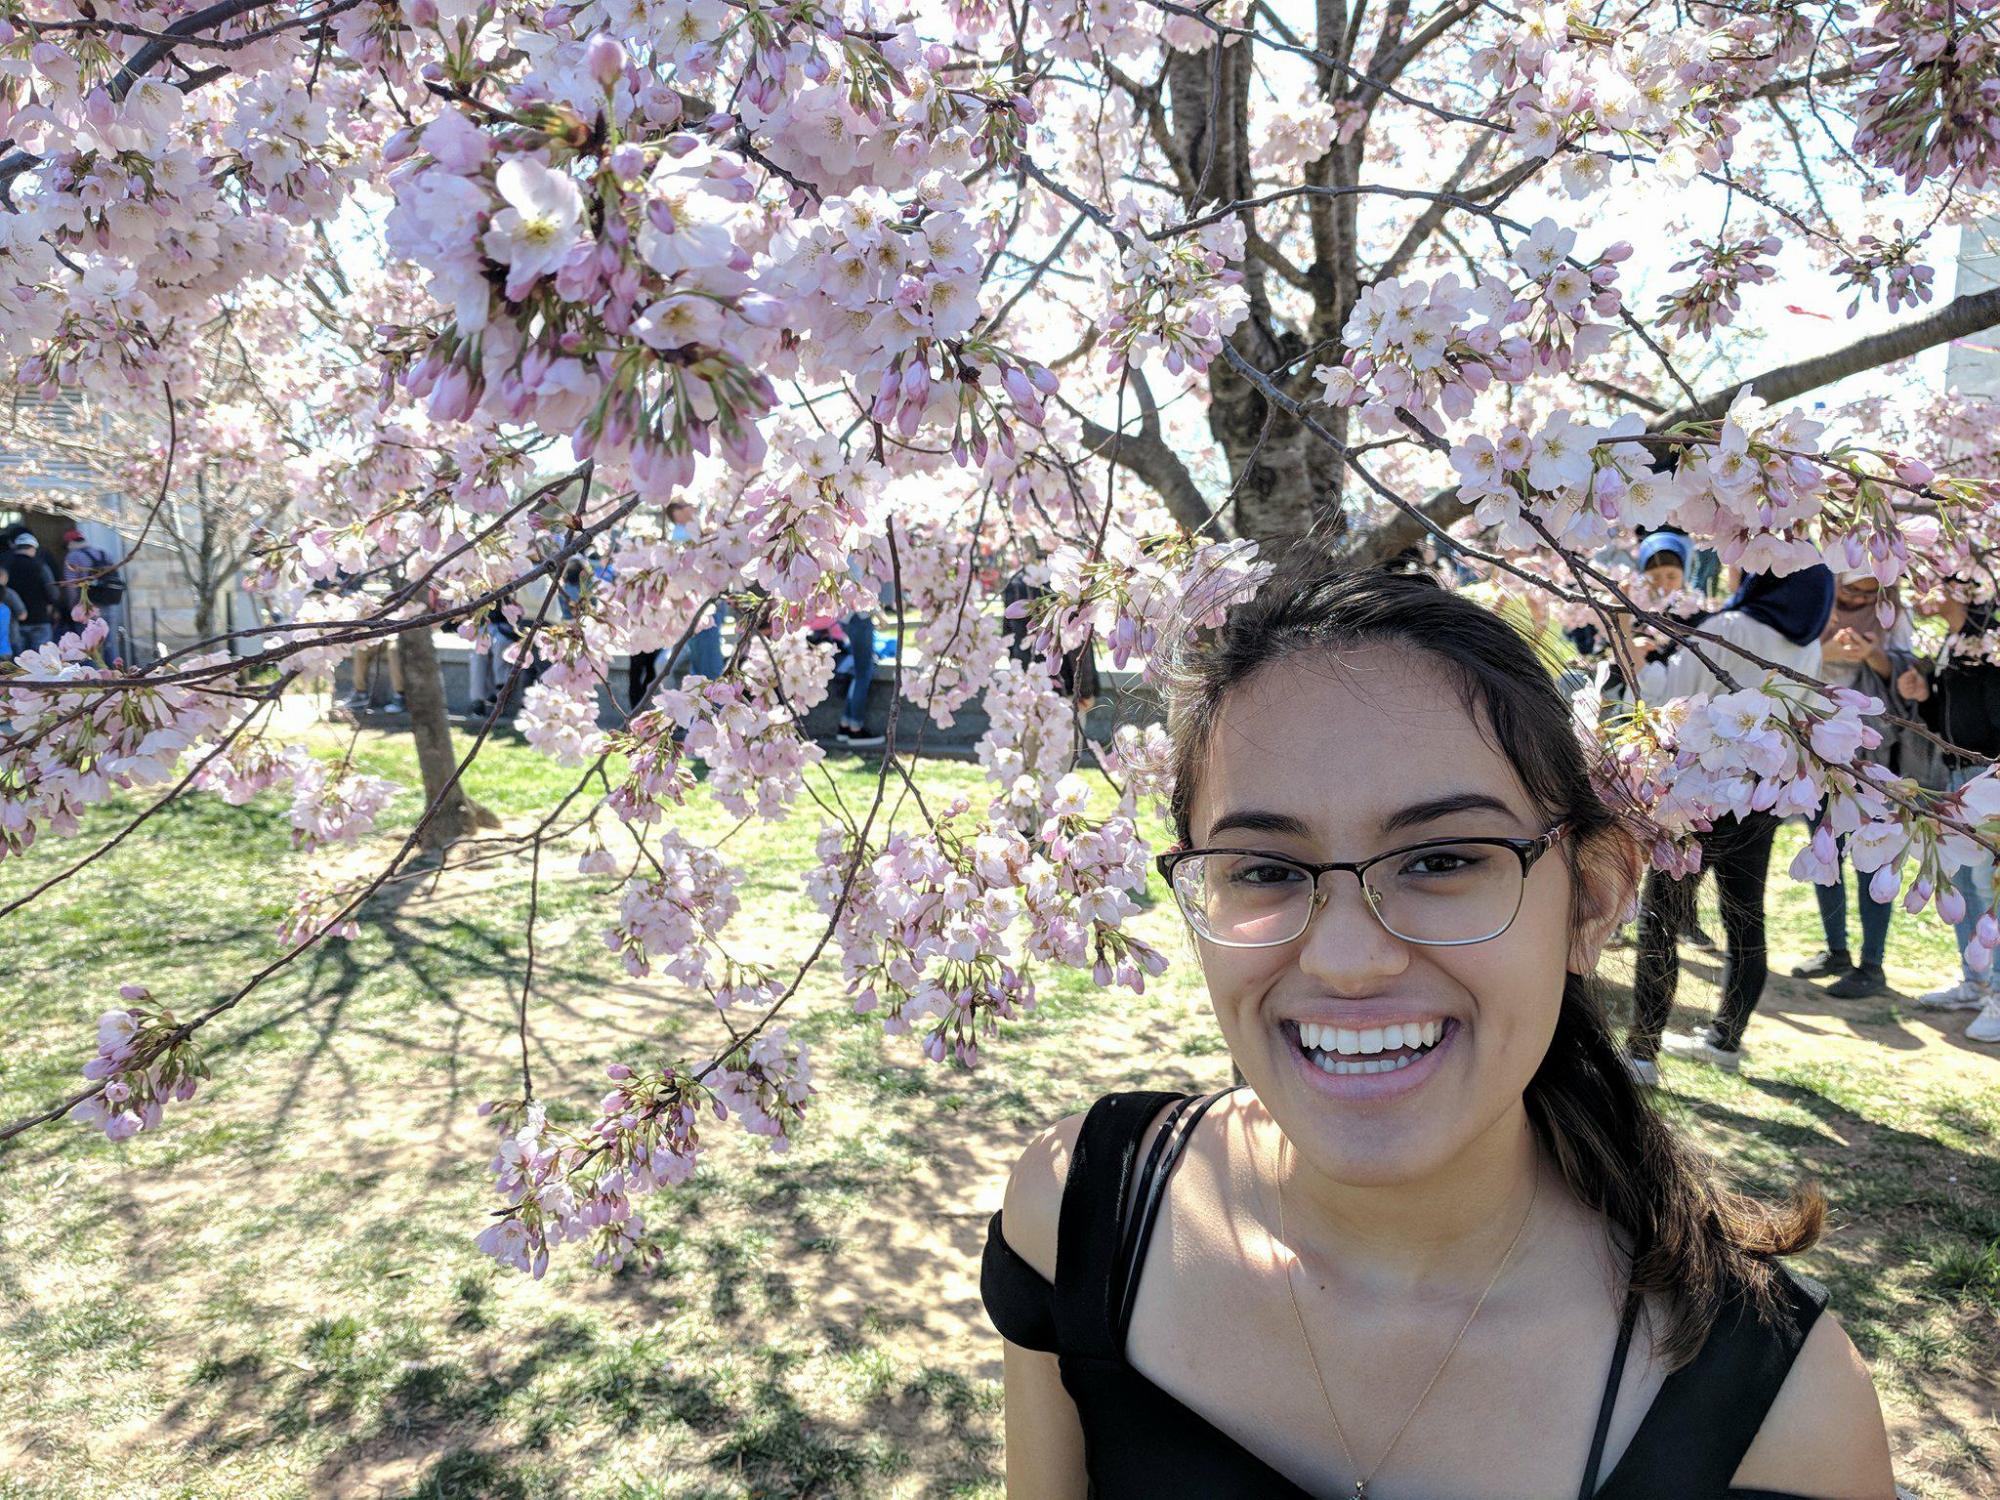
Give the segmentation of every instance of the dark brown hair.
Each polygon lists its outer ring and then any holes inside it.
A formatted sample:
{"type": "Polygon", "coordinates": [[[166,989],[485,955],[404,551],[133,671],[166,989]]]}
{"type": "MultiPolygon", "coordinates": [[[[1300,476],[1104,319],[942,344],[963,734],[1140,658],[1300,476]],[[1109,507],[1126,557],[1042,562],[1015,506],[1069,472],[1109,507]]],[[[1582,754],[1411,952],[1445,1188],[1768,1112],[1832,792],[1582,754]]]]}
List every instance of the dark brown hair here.
{"type": "MultiPolygon", "coordinates": [[[[1175,774],[1170,809],[1182,845],[1191,841],[1191,805],[1216,725],[1230,693],[1271,663],[1302,653],[1339,653],[1375,643],[1419,652],[1442,668],[1544,814],[1568,821],[1574,921],[1583,917],[1581,870],[1594,861],[1625,861],[1637,845],[1593,783],[1569,705],[1534,648],[1503,619],[1424,574],[1363,573],[1311,558],[1289,563],[1212,633],[1182,636],[1164,663],[1175,774]]],[[[1631,1236],[1633,1291],[1663,1298],[1670,1310],[1657,1347],[1670,1370],[1690,1361],[1729,1302],[1740,1297],[1766,1320],[1785,1317],[1770,1258],[1810,1248],[1824,1227],[1825,1199],[1815,1188],[1799,1187],[1783,1207],[1764,1204],[1717,1186],[1709,1160],[1671,1125],[1626,1068],[1593,976],[1568,974],[1551,1046],[1525,1092],[1525,1105],[1539,1137],[1575,1196],[1631,1236]]]]}

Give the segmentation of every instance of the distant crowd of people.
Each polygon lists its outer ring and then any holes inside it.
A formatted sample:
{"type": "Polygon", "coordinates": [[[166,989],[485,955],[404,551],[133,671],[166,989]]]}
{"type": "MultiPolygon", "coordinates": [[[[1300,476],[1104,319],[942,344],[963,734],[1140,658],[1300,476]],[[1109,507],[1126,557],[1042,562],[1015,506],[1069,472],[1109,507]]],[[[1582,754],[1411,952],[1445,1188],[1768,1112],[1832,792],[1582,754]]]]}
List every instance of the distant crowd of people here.
{"type": "Polygon", "coordinates": [[[107,628],[104,640],[91,654],[101,665],[123,662],[130,655],[125,620],[126,585],[117,560],[87,539],[81,530],[71,527],[62,536],[63,549],[52,565],[37,535],[23,523],[0,528],[0,658],[8,658],[83,631],[91,612],[104,617],[107,628]]]}
{"type": "MultiPolygon", "coordinates": [[[[1720,607],[1693,609],[1682,616],[1709,638],[1700,652],[1624,628],[1623,651],[1607,654],[1635,665],[1640,681],[1624,685],[1622,668],[1611,672],[1616,691],[1648,702],[1725,690],[1710,661],[1744,686],[1764,680],[1780,667],[1871,695],[1886,705],[1875,725],[1882,742],[1860,754],[1936,792],[1956,789],[2000,757],[2000,666],[1997,662],[1993,602],[1954,597],[1938,605],[1933,651],[1921,650],[1908,613],[1890,593],[1872,573],[1816,567],[1787,575],[1746,574],[1720,607]]],[[[1627,1043],[1630,1067],[1643,1082],[1654,1082],[1661,1051],[1734,1070],[1741,1063],[1744,1035],[1767,982],[1766,884],[1780,817],[1755,811],[1722,819],[1701,836],[1700,872],[1680,880],[1654,870],[1644,883],[1636,941],[1633,1027],[1627,1043]],[[1708,941],[1696,922],[1698,883],[1712,875],[1723,929],[1721,1002],[1712,1023],[1689,1034],[1667,1034],[1679,974],[1678,941],[1708,941]]],[[[1866,875],[1858,878],[1859,949],[1850,940],[1845,836],[1840,837],[1841,882],[1814,886],[1826,948],[1791,971],[1796,978],[1830,979],[1828,994],[1850,999],[1889,993],[1884,963],[1895,902],[1874,899],[1866,875]]],[[[1977,1011],[1963,1033],[1971,1042],[2000,1043],[2000,985],[1961,956],[1959,976],[1915,998],[1926,1009],[1977,1011]]],[[[1653,601],[1685,601],[1701,562],[1689,538],[1662,530],[1639,540],[1635,559],[1653,601]]],[[[1972,946],[1976,922],[1994,903],[1994,861],[1987,855],[1953,876],[1967,909],[1955,932],[1962,955],[1972,946]]],[[[1592,630],[1571,635],[1586,654],[1608,650],[1592,630]]]]}

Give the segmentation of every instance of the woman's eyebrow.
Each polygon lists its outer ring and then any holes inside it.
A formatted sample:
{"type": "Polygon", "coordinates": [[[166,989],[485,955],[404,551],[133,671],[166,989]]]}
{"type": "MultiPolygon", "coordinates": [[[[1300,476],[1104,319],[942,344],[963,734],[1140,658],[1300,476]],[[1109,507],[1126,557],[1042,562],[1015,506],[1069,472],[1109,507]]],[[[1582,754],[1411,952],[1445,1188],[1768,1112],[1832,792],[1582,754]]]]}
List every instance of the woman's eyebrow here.
{"type": "Polygon", "coordinates": [[[1428,799],[1407,805],[1385,818],[1380,826],[1383,833],[1392,833],[1457,814],[1474,811],[1498,812],[1512,818],[1518,815],[1501,799],[1486,793],[1463,791],[1428,799]]]}
{"type": "MultiPolygon", "coordinates": [[[[1502,800],[1487,793],[1463,791],[1446,794],[1408,805],[1389,815],[1380,825],[1382,833],[1392,833],[1461,813],[1476,811],[1497,812],[1512,818],[1518,814],[1502,800]]],[[[1262,809],[1242,809],[1225,814],[1210,824],[1210,837],[1231,829],[1308,838],[1312,836],[1310,824],[1295,815],[1262,809]]]]}
{"type": "Polygon", "coordinates": [[[1210,838],[1226,829],[1239,829],[1248,831],[1284,834],[1303,838],[1310,837],[1311,829],[1304,821],[1290,814],[1254,809],[1247,809],[1226,814],[1212,823],[1209,830],[1210,838]]]}

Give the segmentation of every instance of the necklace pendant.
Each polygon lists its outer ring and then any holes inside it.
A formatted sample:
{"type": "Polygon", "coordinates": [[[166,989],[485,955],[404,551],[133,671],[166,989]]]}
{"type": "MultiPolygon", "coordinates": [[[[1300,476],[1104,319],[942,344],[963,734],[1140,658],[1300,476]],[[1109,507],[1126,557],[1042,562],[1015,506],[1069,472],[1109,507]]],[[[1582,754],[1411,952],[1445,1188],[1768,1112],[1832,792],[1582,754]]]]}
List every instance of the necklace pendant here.
{"type": "Polygon", "coordinates": [[[1361,1479],[1356,1479],[1354,1490],[1354,1500],[1367,1500],[1366,1481],[1361,1479]]]}

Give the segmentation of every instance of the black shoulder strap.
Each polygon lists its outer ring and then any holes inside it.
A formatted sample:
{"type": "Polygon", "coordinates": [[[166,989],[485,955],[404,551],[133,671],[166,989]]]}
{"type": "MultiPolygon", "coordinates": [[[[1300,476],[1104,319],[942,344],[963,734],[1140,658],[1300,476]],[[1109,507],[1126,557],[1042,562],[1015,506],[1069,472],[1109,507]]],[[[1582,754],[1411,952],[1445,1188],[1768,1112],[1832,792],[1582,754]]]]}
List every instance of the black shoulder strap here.
{"type": "Polygon", "coordinates": [[[1066,1357],[1122,1363],[1122,1339],[1118,1336],[1116,1314],[1122,1289],[1117,1271],[1127,1204],[1133,1193],[1139,1144],[1148,1125],[1166,1105],[1187,1097],[1177,1093],[1145,1091],[1105,1095],[1087,1113],[1071,1158],[1060,1209],[1053,1311],[1058,1340],[1066,1357]]]}
{"type": "Polygon", "coordinates": [[[1135,1185],[1135,1203],[1127,1206],[1131,1220],[1121,1238],[1120,1288],[1114,1334],[1121,1353],[1125,1345],[1151,1235],[1174,1168],[1200,1119],[1222,1095],[1216,1092],[1194,1101],[1184,1099],[1173,1110],[1157,1136],[1145,1169],[1135,1185]]]}
{"type": "Polygon", "coordinates": [[[1602,1459],[1641,1300],[1636,1291],[1628,1291],[1621,1314],[1620,1328],[1607,1378],[1578,1500],[1591,1500],[1597,1490],[1602,1459]]]}
{"type": "Polygon", "coordinates": [[[1760,1318],[1744,1296],[1733,1297],[1725,1306],[1695,1359],[1666,1378],[1615,1472],[1630,1473],[1638,1483],[1629,1492],[1621,1487],[1617,1500],[1679,1500],[1694,1494],[1722,1494],[1751,1446],[1790,1369],[1827,1300],[1826,1288],[1778,1264],[1773,1265],[1774,1287],[1783,1315],[1776,1323],[1760,1318]]]}

